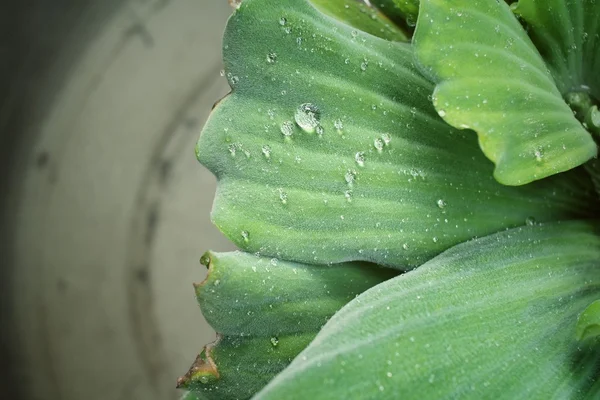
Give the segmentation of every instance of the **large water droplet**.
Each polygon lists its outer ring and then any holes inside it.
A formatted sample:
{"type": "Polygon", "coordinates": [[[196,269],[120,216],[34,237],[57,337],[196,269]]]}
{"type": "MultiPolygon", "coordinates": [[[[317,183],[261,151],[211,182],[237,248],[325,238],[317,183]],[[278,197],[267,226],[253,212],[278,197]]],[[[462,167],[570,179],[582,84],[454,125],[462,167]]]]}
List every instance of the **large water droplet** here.
{"type": "Polygon", "coordinates": [[[286,121],[282,123],[280,127],[280,130],[283,135],[287,137],[291,137],[293,133],[294,129],[294,126],[292,122],[290,121],[286,121]]]}
{"type": "Polygon", "coordinates": [[[374,141],[374,146],[378,152],[382,152],[382,151],[384,147],[384,142],[382,139],[378,138],[377,137],[374,141]]]}
{"type": "Polygon", "coordinates": [[[270,341],[272,346],[275,347],[277,347],[279,343],[279,339],[278,338],[274,336],[275,337],[271,337],[270,341]]]}
{"type": "Polygon", "coordinates": [[[296,111],[294,117],[297,124],[306,132],[310,133],[314,132],[316,128],[320,125],[320,111],[317,106],[311,103],[304,103],[299,106],[296,111]]]}
{"type": "Polygon", "coordinates": [[[437,202],[438,207],[442,209],[446,207],[447,203],[442,199],[438,199],[437,202]]]}
{"type": "Polygon", "coordinates": [[[341,132],[343,129],[344,128],[343,123],[341,119],[336,119],[334,122],[334,126],[336,129],[337,130],[341,132]]]}
{"type": "Polygon", "coordinates": [[[285,26],[287,23],[287,19],[285,17],[281,17],[279,21],[279,23],[281,26],[285,26]]]}

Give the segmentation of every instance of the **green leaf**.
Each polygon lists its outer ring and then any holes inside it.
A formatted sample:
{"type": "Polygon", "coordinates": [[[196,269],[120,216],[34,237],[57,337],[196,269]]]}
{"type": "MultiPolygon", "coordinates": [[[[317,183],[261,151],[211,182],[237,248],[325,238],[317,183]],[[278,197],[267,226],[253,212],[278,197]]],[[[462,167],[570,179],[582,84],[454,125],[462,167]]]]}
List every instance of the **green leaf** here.
{"type": "Polygon", "coordinates": [[[586,308],[580,316],[577,322],[576,332],[576,336],[578,340],[584,340],[597,337],[600,335],[600,300],[596,300],[586,308]]]}
{"type": "Polygon", "coordinates": [[[600,98],[600,2],[593,0],[520,0],[514,11],[524,19],[528,26],[528,33],[548,64],[562,93],[577,92],[591,93],[598,101],[600,98]]]}
{"type": "Polygon", "coordinates": [[[451,249],[417,269],[383,283],[356,298],[333,317],[309,346],[257,396],[257,400],[280,399],[494,399],[598,399],[598,388],[592,386],[598,375],[600,349],[579,343],[575,336],[577,317],[600,294],[600,239],[595,225],[581,222],[566,222],[514,229],[462,244],[451,249]]]}
{"type": "Polygon", "coordinates": [[[409,25],[414,26],[416,22],[419,9],[419,0],[371,0],[370,2],[377,7],[387,14],[395,17],[397,16],[401,16],[405,19],[409,25]]]}
{"type": "Polygon", "coordinates": [[[296,355],[306,347],[330,317],[343,306],[360,293],[396,275],[397,271],[381,268],[363,263],[348,263],[331,266],[312,266],[258,257],[244,253],[216,253],[208,252],[200,260],[209,267],[208,277],[201,284],[195,285],[197,298],[206,319],[219,335],[217,342],[206,346],[185,376],[178,381],[179,387],[198,392],[201,399],[247,399],[267,384],[269,380],[286,367],[296,355]]]}
{"type": "Polygon", "coordinates": [[[438,83],[433,98],[438,113],[450,124],[459,128],[470,128],[477,132],[480,146],[487,157],[496,164],[494,175],[499,182],[509,185],[522,185],[579,166],[597,154],[596,145],[564,100],[543,60],[506,3],[494,0],[423,0],[413,41],[418,58],[427,73],[438,83]]]}
{"type": "Polygon", "coordinates": [[[384,39],[398,41],[404,41],[408,40],[407,34],[396,25],[383,13],[377,9],[360,1],[336,0],[310,0],[315,7],[325,14],[358,29],[384,39]]]}
{"type": "Polygon", "coordinates": [[[479,151],[474,135],[453,129],[439,119],[428,98],[434,87],[416,70],[410,45],[382,40],[358,31],[323,15],[305,0],[246,0],[230,19],[224,39],[226,73],[234,92],[216,106],[196,146],[199,160],[217,176],[219,183],[212,214],[213,222],[240,247],[249,252],[307,263],[322,264],[362,259],[402,269],[417,266],[455,244],[533,220],[545,221],[589,214],[592,189],[587,177],[575,173],[519,188],[501,186],[492,177],[492,166],[479,151]]]}

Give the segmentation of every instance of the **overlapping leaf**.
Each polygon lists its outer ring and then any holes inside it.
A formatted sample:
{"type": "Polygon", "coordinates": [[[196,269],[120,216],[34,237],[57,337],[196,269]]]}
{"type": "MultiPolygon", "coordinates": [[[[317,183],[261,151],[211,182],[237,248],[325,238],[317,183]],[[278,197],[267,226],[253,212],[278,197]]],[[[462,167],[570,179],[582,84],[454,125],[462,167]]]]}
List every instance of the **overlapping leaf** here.
{"type": "Polygon", "coordinates": [[[438,113],[454,127],[472,129],[478,133],[480,145],[486,156],[496,164],[494,175],[500,182],[510,185],[522,185],[579,166],[597,154],[596,146],[592,138],[575,117],[563,98],[542,58],[505,2],[494,0],[423,0],[421,4],[420,14],[413,42],[419,60],[428,74],[438,83],[433,100],[438,113]]]}
{"type": "Polygon", "coordinates": [[[462,244],[442,254],[416,270],[390,280],[366,292],[347,305],[331,319],[307,349],[303,352],[257,396],[256,400],[283,399],[462,399],[593,399],[600,395],[596,381],[600,359],[600,350],[595,342],[580,343],[575,336],[578,315],[600,294],[600,239],[595,224],[573,222],[518,228],[462,244]]]}
{"type": "Polygon", "coordinates": [[[385,39],[397,41],[407,41],[409,36],[397,25],[392,22],[386,15],[376,8],[361,1],[335,0],[311,0],[312,4],[325,14],[360,30],[385,39]]]}
{"type": "Polygon", "coordinates": [[[525,20],[529,28],[528,32],[534,42],[548,64],[562,93],[577,92],[590,93],[599,101],[600,99],[600,3],[596,0],[520,0],[516,8],[516,13],[525,20]]]}
{"type": "Polygon", "coordinates": [[[209,274],[205,281],[196,286],[197,298],[206,319],[219,334],[217,342],[206,346],[197,358],[189,372],[179,380],[179,386],[195,392],[198,398],[221,400],[249,398],[267,384],[269,380],[286,367],[296,355],[306,347],[330,317],[344,305],[364,291],[396,275],[395,271],[363,263],[347,263],[334,266],[312,266],[258,257],[244,253],[209,253],[203,255],[202,262],[209,267],[209,274]]]}
{"type": "Polygon", "coordinates": [[[533,220],[539,221],[589,215],[590,184],[574,174],[519,188],[504,187],[492,179],[492,165],[480,153],[474,135],[451,128],[438,117],[429,100],[434,87],[416,70],[410,45],[375,38],[319,13],[311,4],[304,0],[246,0],[229,21],[224,40],[226,73],[234,92],[216,106],[197,145],[198,159],[220,179],[212,215],[214,223],[241,248],[254,253],[308,263],[331,263],[361,259],[399,268],[413,268],[457,243],[533,220]]]}

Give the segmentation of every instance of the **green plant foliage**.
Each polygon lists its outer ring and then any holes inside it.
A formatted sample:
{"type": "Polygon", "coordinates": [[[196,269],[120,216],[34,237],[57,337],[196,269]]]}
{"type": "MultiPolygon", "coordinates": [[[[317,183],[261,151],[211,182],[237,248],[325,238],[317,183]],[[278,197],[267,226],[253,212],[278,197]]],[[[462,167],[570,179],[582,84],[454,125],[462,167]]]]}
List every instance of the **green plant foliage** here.
{"type": "Polygon", "coordinates": [[[529,34],[547,63],[554,76],[558,86],[563,94],[571,92],[588,93],[594,96],[596,100],[600,100],[600,3],[596,0],[520,0],[514,10],[526,22],[529,34]]]}
{"type": "Polygon", "coordinates": [[[597,338],[600,334],[600,300],[596,300],[588,306],[580,316],[577,322],[576,331],[576,335],[577,339],[581,340],[585,340],[591,338],[597,338]]]}
{"type": "Polygon", "coordinates": [[[240,252],[226,253],[207,252],[201,260],[209,269],[207,278],[201,284],[195,285],[197,298],[205,318],[218,333],[218,338],[215,343],[205,346],[187,374],[178,381],[179,387],[197,392],[198,398],[221,400],[249,398],[268,383],[273,377],[287,366],[295,356],[307,346],[321,328],[334,313],[360,293],[396,275],[395,271],[363,263],[348,263],[331,266],[313,266],[259,257],[240,252]]]}
{"type": "Polygon", "coordinates": [[[189,390],[184,400],[241,399],[470,399],[544,399],[586,400],[600,398],[600,232],[598,204],[600,192],[600,161],[594,158],[600,136],[599,88],[600,70],[600,0],[330,0],[245,0],[229,20],[224,39],[224,71],[233,92],[216,105],[196,146],[197,159],[214,173],[219,182],[212,214],[213,223],[246,253],[206,253],[201,262],[210,267],[207,279],[195,289],[206,320],[219,332],[217,341],[205,347],[178,386],[189,390]]]}
{"type": "Polygon", "coordinates": [[[362,31],[384,39],[396,41],[407,41],[408,37],[404,31],[397,25],[390,21],[386,15],[377,9],[360,1],[336,0],[312,0],[312,3],[315,7],[326,15],[345,23],[362,31]]]}
{"type": "Polygon", "coordinates": [[[575,173],[516,189],[498,184],[492,177],[492,166],[479,151],[474,134],[450,128],[437,116],[429,98],[434,87],[416,70],[410,45],[382,40],[342,24],[321,14],[305,0],[245,1],[230,20],[224,37],[226,73],[234,91],[214,109],[197,145],[198,159],[218,177],[219,185],[212,216],[214,223],[233,241],[246,251],[307,263],[325,263],[364,260],[403,269],[416,267],[445,249],[473,237],[524,224],[526,220],[544,221],[589,214],[590,185],[585,176],[582,182],[575,173]]]}
{"type": "Polygon", "coordinates": [[[600,395],[593,383],[598,373],[600,351],[583,345],[575,338],[575,324],[579,315],[598,294],[600,283],[598,264],[600,257],[600,238],[594,224],[576,222],[519,228],[462,244],[444,253],[415,270],[384,283],[366,292],[351,302],[332,318],[308,348],[281,374],[257,396],[256,400],[279,399],[344,399],[349,392],[356,399],[555,399],[593,399],[600,395]]]}
{"type": "Polygon", "coordinates": [[[422,3],[414,39],[415,51],[426,72],[438,83],[432,100],[438,112],[449,124],[459,128],[470,128],[477,132],[482,150],[496,165],[494,176],[502,183],[509,185],[520,185],[577,167],[596,155],[597,149],[592,137],[582,126],[563,99],[545,63],[506,3],[494,0],[426,0],[422,3]]]}

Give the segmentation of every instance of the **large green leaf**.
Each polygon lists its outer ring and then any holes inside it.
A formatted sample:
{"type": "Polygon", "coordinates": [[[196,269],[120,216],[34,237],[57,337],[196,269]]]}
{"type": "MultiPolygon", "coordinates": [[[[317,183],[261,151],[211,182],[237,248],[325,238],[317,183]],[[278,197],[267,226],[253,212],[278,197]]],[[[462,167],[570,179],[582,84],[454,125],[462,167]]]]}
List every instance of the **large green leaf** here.
{"type": "Polygon", "coordinates": [[[234,92],[216,106],[196,146],[199,160],[217,176],[219,184],[212,214],[213,222],[240,247],[252,253],[309,263],[329,263],[362,259],[400,268],[414,267],[457,243],[533,220],[544,221],[589,214],[589,182],[581,182],[576,173],[521,188],[504,187],[492,179],[492,166],[479,151],[474,135],[453,129],[439,119],[428,98],[434,87],[416,71],[410,45],[386,41],[358,31],[321,14],[305,0],[246,0],[230,19],[224,38],[226,72],[234,92]]]}
{"type": "Polygon", "coordinates": [[[306,347],[330,317],[344,305],[364,291],[396,275],[396,271],[364,263],[348,263],[331,266],[313,266],[259,257],[245,253],[216,253],[207,252],[200,261],[209,267],[208,277],[201,284],[195,285],[197,298],[206,319],[219,334],[218,341],[205,347],[187,374],[178,381],[179,387],[198,392],[199,398],[220,400],[237,399],[247,399],[267,384],[269,380],[286,367],[296,355],[306,347]]]}
{"type": "Polygon", "coordinates": [[[596,0],[520,0],[515,10],[527,23],[529,34],[548,64],[562,93],[575,92],[589,92],[600,101],[600,2],[596,0]]]}
{"type": "Polygon", "coordinates": [[[514,229],[456,246],[417,269],[390,280],[364,293],[346,306],[330,320],[311,344],[257,396],[257,400],[278,399],[462,399],[599,399],[600,392],[593,385],[597,377],[600,355],[598,345],[577,342],[576,331],[578,316],[600,293],[600,238],[595,225],[581,222],[566,222],[514,229]]]}
{"type": "Polygon", "coordinates": [[[499,182],[509,185],[522,185],[579,166],[597,154],[596,146],[591,136],[582,126],[564,100],[542,58],[505,2],[494,0],[423,0],[421,6],[417,27],[413,40],[418,58],[427,73],[438,83],[433,98],[438,113],[450,124],[459,128],[470,128],[477,132],[480,145],[486,156],[496,164],[495,175],[499,182]]]}

